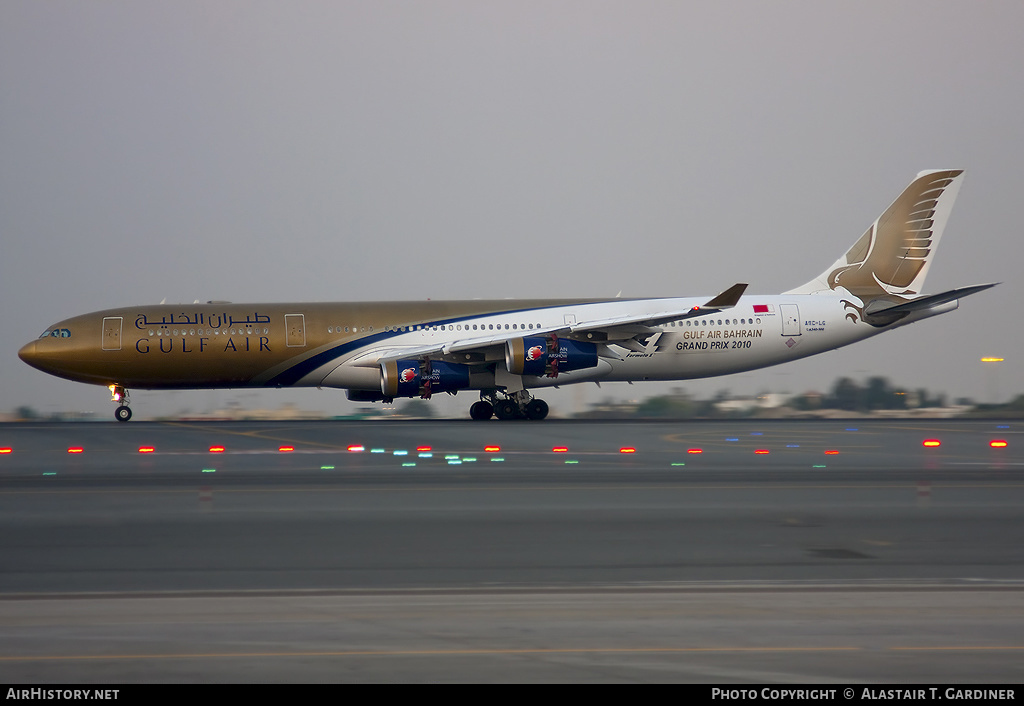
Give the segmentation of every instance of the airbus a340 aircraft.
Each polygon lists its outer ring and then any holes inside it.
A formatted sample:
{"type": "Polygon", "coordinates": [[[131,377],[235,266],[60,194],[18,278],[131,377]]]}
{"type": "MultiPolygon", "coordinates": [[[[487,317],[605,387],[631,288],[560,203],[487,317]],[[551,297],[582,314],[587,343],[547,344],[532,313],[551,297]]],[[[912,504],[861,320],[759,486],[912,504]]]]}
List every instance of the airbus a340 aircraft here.
{"type": "Polygon", "coordinates": [[[841,258],[810,282],[780,295],[745,295],[746,284],[736,284],[714,297],[594,300],[449,301],[285,304],[235,304],[220,302],[184,306],[158,305],[106,310],[57,322],[18,353],[26,363],[45,372],[72,380],[109,386],[120,422],[131,418],[128,388],[177,389],[305,386],[344,388],[353,401],[373,401],[475,390],[481,398],[469,408],[472,419],[544,419],[549,406],[530,391],[578,382],[680,380],[728,374],[774,365],[835,349],[895,328],[958,308],[958,299],[995,285],[975,285],[928,296],[919,294],[963,178],[962,170],[923,171],[841,258]]]}

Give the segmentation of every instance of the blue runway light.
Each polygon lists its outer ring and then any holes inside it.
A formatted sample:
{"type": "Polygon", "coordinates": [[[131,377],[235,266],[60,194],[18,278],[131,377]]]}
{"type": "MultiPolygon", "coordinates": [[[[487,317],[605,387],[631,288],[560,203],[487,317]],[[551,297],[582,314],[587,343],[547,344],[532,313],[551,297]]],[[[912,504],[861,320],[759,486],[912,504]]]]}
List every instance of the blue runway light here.
{"type": "Polygon", "coordinates": [[[751,432],[750,436],[762,436],[763,434],[763,432],[751,432]]]}
{"type": "Polygon", "coordinates": [[[732,437],[724,439],[729,442],[738,442],[739,439],[735,437],[732,437]]]}
{"type": "Polygon", "coordinates": [[[801,446],[798,444],[788,444],[787,443],[786,448],[798,448],[801,446]]]}
{"type": "Polygon", "coordinates": [[[846,428],[845,431],[850,431],[855,432],[860,430],[857,428],[846,428]]]}

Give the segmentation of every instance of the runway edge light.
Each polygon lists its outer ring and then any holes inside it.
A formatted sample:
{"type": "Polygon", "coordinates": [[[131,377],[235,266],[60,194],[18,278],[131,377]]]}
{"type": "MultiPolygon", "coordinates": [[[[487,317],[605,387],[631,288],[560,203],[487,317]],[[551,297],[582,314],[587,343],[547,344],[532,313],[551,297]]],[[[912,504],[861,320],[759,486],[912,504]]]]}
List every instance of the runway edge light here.
{"type": "Polygon", "coordinates": [[[925,447],[933,448],[941,446],[941,441],[937,439],[927,439],[922,442],[925,447]]]}

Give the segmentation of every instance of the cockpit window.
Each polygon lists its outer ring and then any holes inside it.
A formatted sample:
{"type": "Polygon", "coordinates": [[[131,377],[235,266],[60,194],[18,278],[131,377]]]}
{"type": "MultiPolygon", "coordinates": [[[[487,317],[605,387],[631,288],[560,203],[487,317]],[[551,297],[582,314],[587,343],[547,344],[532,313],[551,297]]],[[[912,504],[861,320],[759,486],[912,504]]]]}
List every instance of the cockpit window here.
{"type": "Polygon", "coordinates": [[[70,330],[66,328],[54,328],[46,331],[40,335],[40,338],[52,337],[63,338],[70,338],[71,334],[70,330]]]}

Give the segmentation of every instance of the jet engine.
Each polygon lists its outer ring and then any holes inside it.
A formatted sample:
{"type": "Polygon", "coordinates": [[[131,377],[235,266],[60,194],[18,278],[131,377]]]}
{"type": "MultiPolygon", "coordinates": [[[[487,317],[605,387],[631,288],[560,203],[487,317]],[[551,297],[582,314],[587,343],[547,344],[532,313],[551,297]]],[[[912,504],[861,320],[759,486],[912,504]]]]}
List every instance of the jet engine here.
{"type": "Polygon", "coordinates": [[[418,396],[429,398],[433,393],[453,391],[467,388],[469,384],[469,367],[461,364],[454,364],[438,361],[409,359],[381,363],[381,392],[386,397],[411,397],[418,396]]]}
{"type": "Polygon", "coordinates": [[[599,363],[595,344],[567,339],[560,339],[553,334],[548,336],[511,339],[506,343],[506,366],[510,373],[520,375],[557,377],[560,372],[565,372],[593,367],[599,363]]]}

